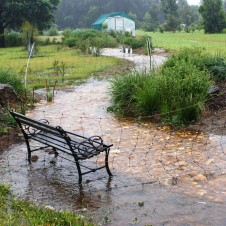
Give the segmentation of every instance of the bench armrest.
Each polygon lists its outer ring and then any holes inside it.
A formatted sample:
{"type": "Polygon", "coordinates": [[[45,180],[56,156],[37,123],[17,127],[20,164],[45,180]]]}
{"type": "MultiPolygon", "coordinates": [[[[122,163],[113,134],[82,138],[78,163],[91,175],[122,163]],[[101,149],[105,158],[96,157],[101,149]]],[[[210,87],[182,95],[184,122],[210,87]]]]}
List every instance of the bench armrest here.
{"type": "Polygon", "coordinates": [[[99,136],[94,136],[87,138],[80,142],[78,142],[71,140],[71,145],[72,147],[77,153],[85,158],[88,158],[98,154],[102,151],[104,151],[107,147],[108,146],[104,145],[102,138],[99,136]]]}

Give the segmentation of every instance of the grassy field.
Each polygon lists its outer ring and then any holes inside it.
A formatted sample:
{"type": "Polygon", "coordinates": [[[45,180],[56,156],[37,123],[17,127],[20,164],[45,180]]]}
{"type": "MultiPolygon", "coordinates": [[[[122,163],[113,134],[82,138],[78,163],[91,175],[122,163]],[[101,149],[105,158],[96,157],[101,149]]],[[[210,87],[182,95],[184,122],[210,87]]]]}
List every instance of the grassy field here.
{"type": "MultiPolygon", "coordinates": [[[[88,77],[93,73],[97,72],[118,64],[123,63],[119,59],[108,57],[97,57],[80,55],[78,51],[74,49],[64,48],[59,45],[51,45],[47,46],[43,46],[38,48],[38,52],[33,59],[32,57],[27,71],[27,88],[40,87],[44,87],[47,81],[50,85],[55,83],[57,81],[57,85],[68,85],[75,84],[76,79],[84,79],[88,77]]],[[[16,48],[4,48],[0,49],[0,68],[6,68],[15,71],[23,80],[26,73],[26,68],[28,59],[27,52],[24,47],[18,47],[16,48]]]]}
{"type": "Polygon", "coordinates": [[[77,214],[71,213],[65,211],[59,212],[54,211],[49,208],[42,208],[14,198],[9,188],[1,184],[0,185],[0,226],[10,225],[13,226],[19,226],[21,225],[26,226],[30,225],[34,226],[38,226],[42,225],[51,226],[71,225],[76,226],[90,226],[95,224],[83,218],[83,216],[77,214]]]}
{"type": "Polygon", "coordinates": [[[207,51],[212,54],[219,53],[220,53],[226,56],[226,34],[206,34],[205,35],[203,31],[195,31],[194,33],[176,32],[177,33],[170,32],[166,32],[162,33],[158,32],[146,32],[138,30],[136,35],[146,35],[144,34],[151,35],[154,46],[163,48],[168,51],[172,51],[177,50],[184,47],[199,47],[206,48],[207,51]]]}

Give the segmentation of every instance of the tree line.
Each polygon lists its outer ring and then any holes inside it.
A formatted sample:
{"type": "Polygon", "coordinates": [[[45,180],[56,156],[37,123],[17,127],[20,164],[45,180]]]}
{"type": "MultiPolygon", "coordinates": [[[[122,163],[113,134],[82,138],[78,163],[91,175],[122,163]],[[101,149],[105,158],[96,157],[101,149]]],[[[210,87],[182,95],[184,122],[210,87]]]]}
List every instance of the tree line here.
{"type": "Polygon", "coordinates": [[[184,29],[189,32],[198,29],[204,28],[205,33],[221,33],[225,27],[226,29],[226,0],[202,0],[200,6],[188,5],[187,0],[109,0],[108,1],[102,0],[61,0],[57,11],[56,12],[56,22],[60,30],[68,27],[73,28],[85,28],[90,27],[93,22],[101,15],[115,11],[122,11],[128,14],[136,23],[136,28],[145,30],[146,31],[154,31],[158,30],[163,31],[174,31],[184,29]]]}
{"type": "Polygon", "coordinates": [[[27,22],[36,29],[41,31],[55,25],[61,30],[68,28],[90,28],[92,23],[102,14],[118,11],[122,11],[128,14],[136,23],[136,27],[148,31],[174,31],[183,29],[187,29],[187,31],[204,28],[205,33],[221,33],[226,26],[226,0],[202,0],[200,6],[189,6],[186,0],[106,0],[37,0],[0,0],[0,47],[5,47],[4,41],[5,33],[12,30],[21,31],[21,26],[27,22]]]}
{"type": "Polygon", "coordinates": [[[122,11],[126,13],[134,19],[136,23],[136,27],[143,29],[147,31],[156,31],[162,24],[165,30],[173,30],[181,24],[185,24],[189,26],[194,23],[198,23],[202,20],[198,11],[198,6],[192,6],[188,5],[187,0],[118,0],[107,0],[109,1],[101,0],[62,0],[59,5],[58,9],[56,12],[56,23],[59,29],[63,29],[68,27],[73,28],[84,28],[90,27],[93,22],[102,14],[104,14],[116,11],[122,11]]]}

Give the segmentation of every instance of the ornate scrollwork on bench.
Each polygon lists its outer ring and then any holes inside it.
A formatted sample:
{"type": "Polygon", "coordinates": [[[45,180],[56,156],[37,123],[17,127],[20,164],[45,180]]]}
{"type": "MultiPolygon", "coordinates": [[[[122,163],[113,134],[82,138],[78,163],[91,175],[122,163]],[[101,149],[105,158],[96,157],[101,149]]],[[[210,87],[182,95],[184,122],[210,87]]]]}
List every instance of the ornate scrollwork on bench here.
{"type": "Polygon", "coordinates": [[[75,131],[69,131],[65,130],[60,126],[56,126],[49,125],[48,120],[44,119],[38,121],[21,114],[14,112],[10,109],[10,113],[14,118],[17,122],[24,136],[25,141],[27,146],[28,154],[28,160],[31,164],[31,153],[35,151],[41,150],[45,148],[52,148],[55,155],[63,158],[66,160],[73,161],[69,158],[72,157],[77,167],[79,178],[79,183],[83,182],[82,181],[82,176],[86,174],[95,172],[104,168],[105,168],[109,176],[113,176],[112,175],[109,168],[108,160],[110,148],[114,145],[104,143],[102,138],[99,136],[92,136],[90,137],[75,131]],[[102,152],[106,153],[105,154],[105,158],[103,166],[95,166],[95,168],[86,164],[81,164],[81,161],[98,155],[102,152]],[[30,141],[32,140],[39,143],[43,146],[33,149],[30,145],[30,141]]]}
{"type": "MultiPolygon", "coordinates": [[[[26,125],[24,122],[23,125],[23,129],[26,134],[30,137],[34,136],[39,133],[41,132],[43,132],[39,129],[34,128],[32,125],[26,125]]],[[[50,124],[49,123],[49,121],[45,119],[41,119],[37,122],[40,122],[46,125],[50,124]]]]}
{"type": "Polygon", "coordinates": [[[79,143],[72,142],[72,146],[78,153],[80,155],[85,158],[88,158],[98,154],[101,152],[104,145],[103,143],[103,139],[99,136],[93,136],[86,139],[79,143]]]}

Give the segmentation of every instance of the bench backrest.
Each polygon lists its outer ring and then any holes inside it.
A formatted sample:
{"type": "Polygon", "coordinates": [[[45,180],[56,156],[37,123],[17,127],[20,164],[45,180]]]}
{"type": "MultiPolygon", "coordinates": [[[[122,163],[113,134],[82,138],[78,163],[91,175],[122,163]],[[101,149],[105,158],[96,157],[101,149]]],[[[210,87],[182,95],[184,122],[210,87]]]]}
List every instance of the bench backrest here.
{"type": "Polygon", "coordinates": [[[14,118],[17,122],[20,127],[26,140],[30,138],[45,144],[51,145],[51,146],[61,150],[62,151],[69,154],[76,154],[78,158],[82,159],[83,158],[91,157],[106,149],[112,146],[112,144],[104,144],[102,138],[98,136],[87,137],[77,132],[67,131],[63,130],[59,125],[55,127],[48,124],[50,123],[45,119],[39,120],[40,121],[35,120],[23,115],[16,112],[10,111],[10,113],[14,118]]]}
{"type": "Polygon", "coordinates": [[[40,132],[41,131],[47,133],[54,134],[52,135],[63,137],[61,133],[59,132],[59,128],[48,125],[49,124],[48,120],[44,119],[38,120],[40,121],[35,120],[23,115],[16,112],[14,112],[10,110],[10,113],[14,118],[17,122],[20,127],[22,127],[23,131],[24,132],[29,136],[35,135],[35,134],[40,132]]]}

